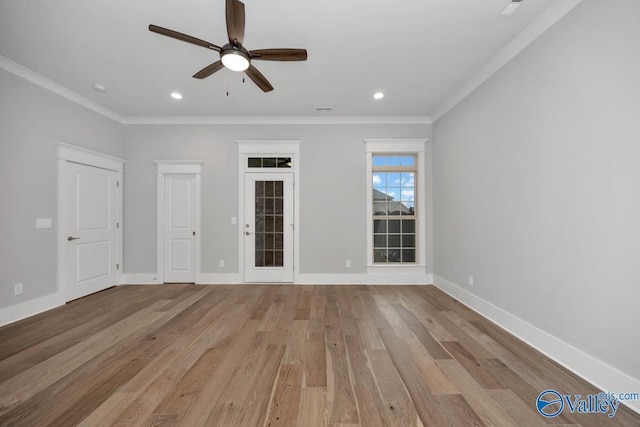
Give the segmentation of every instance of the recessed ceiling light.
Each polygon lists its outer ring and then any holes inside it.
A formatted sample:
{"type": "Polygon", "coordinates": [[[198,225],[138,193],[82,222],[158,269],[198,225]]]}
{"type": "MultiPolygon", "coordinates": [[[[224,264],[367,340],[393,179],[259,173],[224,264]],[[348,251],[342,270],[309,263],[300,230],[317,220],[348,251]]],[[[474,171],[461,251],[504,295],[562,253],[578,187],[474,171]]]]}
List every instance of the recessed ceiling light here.
{"type": "Polygon", "coordinates": [[[96,91],[101,92],[103,93],[107,91],[106,87],[104,85],[96,83],[94,86],[93,86],[96,91]]]}
{"type": "Polygon", "coordinates": [[[384,96],[385,95],[381,92],[376,92],[373,96],[373,98],[378,100],[383,98],[384,96]]]}
{"type": "Polygon", "coordinates": [[[182,95],[180,93],[176,92],[172,92],[171,95],[172,98],[178,100],[182,99],[182,95]]]}

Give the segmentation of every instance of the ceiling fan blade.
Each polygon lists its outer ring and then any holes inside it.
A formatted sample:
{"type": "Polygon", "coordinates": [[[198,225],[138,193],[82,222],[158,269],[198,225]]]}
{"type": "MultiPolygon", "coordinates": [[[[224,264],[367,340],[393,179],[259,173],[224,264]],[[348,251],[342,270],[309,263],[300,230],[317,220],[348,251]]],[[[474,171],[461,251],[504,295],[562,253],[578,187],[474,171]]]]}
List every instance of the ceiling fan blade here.
{"type": "Polygon", "coordinates": [[[238,47],[242,47],[245,30],[245,14],[244,3],[238,0],[226,0],[226,19],[229,42],[232,46],[238,47]]]}
{"type": "Polygon", "coordinates": [[[154,25],[149,25],[149,30],[156,33],[179,40],[200,46],[221,52],[221,48],[214,44],[191,36],[172,30],[161,27],[154,25]]]}
{"type": "Polygon", "coordinates": [[[265,92],[269,92],[269,91],[273,90],[273,86],[269,82],[253,65],[249,65],[249,68],[245,72],[248,77],[261,89],[265,92]]]}
{"type": "Polygon", "coordinates": [[[269,49],[253,50],[249,52],[251,55],[252,60],[261,60],[284,61],[302,61],[307,60],[307,53],[306,49],[297,49],[283,48],[281,49],[269,49]]]}
{"type": "Polygon", "coordinates": [[[224,66],[220,60],[217,61],[204,68],[192,76],[195,78],[200,79],[202,79],[208,77],[214,73],[225,67],[224,66]]]}

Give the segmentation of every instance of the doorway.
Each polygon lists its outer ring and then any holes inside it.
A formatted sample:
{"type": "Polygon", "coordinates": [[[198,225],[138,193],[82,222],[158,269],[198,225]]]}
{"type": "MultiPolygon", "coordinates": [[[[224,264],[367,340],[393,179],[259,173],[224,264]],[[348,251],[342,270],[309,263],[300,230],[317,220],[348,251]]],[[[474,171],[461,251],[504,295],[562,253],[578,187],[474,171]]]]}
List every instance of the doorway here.
{"type": "Polygon", "coordinates": [[[200,186],[202,161],[156,161],[157,169],[157,265],[158,281],[162,283],[198,283],[200,274],[200,186]]]}
{"type": "Polygon", "coordinates": [[[165,174],[164,223],[164,283],[195,283],[195,178],[195,174],[165,174]]]}
{"type": "Polygon", "coordinates": [[[300,159],[300,141],[249,140],[251,141],[238,141],[239,165],[239,218],[238,225],[239,271],[246,283],[293,283],[297,281],[300,248],[299,229],[299,213],[300,187],[299,183],[300,159]]]}
{"type": "Polygon", "coordinates": [[[243,229],[245,254],[245,282],[293,282],[294,268],[293,260],[294,248],[294,185],[292,173],[245,173],[245,212],[243,229]]]}
{"type": "Polygon", "coordinates": [[[58,143],[58,265],[58,281],[66,302],[118,285],[120,280],[122,245],[121,210],[122,204],[122,174],[124,161],[110,156],[62,143],[58,143]]]}

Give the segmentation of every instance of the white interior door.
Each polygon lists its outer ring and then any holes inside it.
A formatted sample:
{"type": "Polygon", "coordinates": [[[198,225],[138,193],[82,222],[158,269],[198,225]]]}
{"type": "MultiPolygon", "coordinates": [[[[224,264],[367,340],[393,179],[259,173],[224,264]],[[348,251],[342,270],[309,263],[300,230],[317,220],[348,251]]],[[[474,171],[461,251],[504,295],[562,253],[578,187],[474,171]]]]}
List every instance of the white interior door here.
{"type": "Polygon", "coordinates": [[[170,282],[195,283],[195,253],[196,215],[195,174],[166,174],[165,179],[164,234],[164,282],[170,282]]]}
{"type": "Polygon", "coordinates": [[[117,285],[119,206],[119,172],[99,168],[71,162],[64,162],[60,185],[63,203],[61,211],[63,218],[64,229],[65,273],[65,296],[68,301],[117,285]]]}
{"type": "Polygon", "coordinates": [[[294,226],[293,173],[245,173],[245,221],[243,227],[245,254],[245,282],[293,282],[294,278],[294,240],[293,236],[294,226]]]}

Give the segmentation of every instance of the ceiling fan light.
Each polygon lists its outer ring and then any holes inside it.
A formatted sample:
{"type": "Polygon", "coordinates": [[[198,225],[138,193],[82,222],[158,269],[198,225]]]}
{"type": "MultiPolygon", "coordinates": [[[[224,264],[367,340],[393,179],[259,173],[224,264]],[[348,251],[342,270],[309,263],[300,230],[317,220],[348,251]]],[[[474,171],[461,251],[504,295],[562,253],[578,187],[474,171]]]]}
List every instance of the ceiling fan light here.
{"type": "Polygon", "coordinates": [[[233,71],[239,71],[237,72],[245,71],[249,66],[249,60],[244,56],[242,52],[235,50],[228,50],[230,51],[223,52],[221,57],[221,61],[225,67],[233,71]]]}

